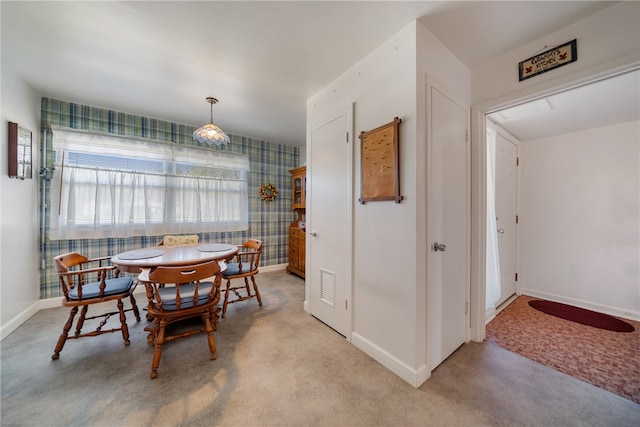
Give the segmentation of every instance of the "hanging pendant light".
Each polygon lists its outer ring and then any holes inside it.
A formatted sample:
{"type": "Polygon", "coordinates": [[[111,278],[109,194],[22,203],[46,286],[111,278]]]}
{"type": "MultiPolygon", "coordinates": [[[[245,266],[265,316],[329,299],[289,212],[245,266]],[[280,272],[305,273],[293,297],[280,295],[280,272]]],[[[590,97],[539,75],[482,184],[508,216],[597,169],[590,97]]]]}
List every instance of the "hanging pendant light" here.
{"type": "Polygon", "coordinates": [[[209,145],[213,144],[218,145],[230,143],[230,138],[225,132],[213,123],[213,105],[219,101],[213,97],[207,97],[206,99],[211,105],[211,119],[209,123],[197,129],[193,134],[193,139],[209,145]]]}

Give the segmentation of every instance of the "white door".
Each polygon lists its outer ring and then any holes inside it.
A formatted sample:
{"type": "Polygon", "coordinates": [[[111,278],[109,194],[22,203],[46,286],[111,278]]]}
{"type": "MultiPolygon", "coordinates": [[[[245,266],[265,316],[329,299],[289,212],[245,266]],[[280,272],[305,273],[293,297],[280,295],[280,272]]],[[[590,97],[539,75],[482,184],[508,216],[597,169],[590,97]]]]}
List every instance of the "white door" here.
{"type": "Polygon", "coordinates": [[[469,275],[468,270],[469,248],[469,197],[468,188],[469,176],[468,121],[467,110],[435,88],[431,86],[430,119],[428,123],[431,133],[430,159],[429,163],[428,228],[430,248],[428,262],[429,353],[431,370],[435,368],[467,340],[468,326],[468,309],[469,275]]]}
{"type": "Polygon", "coordinates": [[[517,204],[517,174],[518,148],[516,144],[506,138],[498,132],[496,136],[496,170],[495,174],[496,184],[495,204],[496,216],[496,228],[498,235],[498,246],[500,267],[501,289],[501,294],[496,306],[501,304],[516,293],[516,257],[517,237],[516,226],[517,204]]]}
{"type": "Polygon", "coordinates": [[[311,314],[346,337],[348,329],[348,291],[350,287],[351,245],[351,204],[352,146],[350,126],[352,113],[346,112],[311,131],[310,168],[307,183],[307,253],[308,257],[306,277],[310,288],[309,309],[311,314]]]}

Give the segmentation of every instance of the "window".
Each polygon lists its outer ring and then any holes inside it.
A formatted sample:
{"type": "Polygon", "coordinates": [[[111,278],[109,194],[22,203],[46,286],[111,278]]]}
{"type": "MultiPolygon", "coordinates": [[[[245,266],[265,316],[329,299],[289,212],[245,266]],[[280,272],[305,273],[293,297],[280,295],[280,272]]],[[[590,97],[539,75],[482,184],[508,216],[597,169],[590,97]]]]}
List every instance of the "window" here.
{"type": "Polygon", "coordinates": [[[53,148],[56,154],[55,168],[50,194],[51,202],[50,239],[77,239],[248,230],[248,192],[247,176],[250,162],[246,156],[203,148],[135,138],[85,132],[66,128],[53,127],[53,148]]]}

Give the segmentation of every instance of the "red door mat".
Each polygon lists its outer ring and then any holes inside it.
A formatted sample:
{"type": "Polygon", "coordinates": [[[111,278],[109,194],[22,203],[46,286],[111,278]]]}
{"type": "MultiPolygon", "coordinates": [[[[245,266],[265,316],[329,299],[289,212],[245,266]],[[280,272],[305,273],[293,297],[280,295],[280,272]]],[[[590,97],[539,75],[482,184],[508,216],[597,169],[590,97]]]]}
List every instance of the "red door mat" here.
{"type": "Polygon", "coordinates": [[[535,309],[551,315],[571,321],[602,329],[619,332],[632,332],[635,330],[632,325],[622,320],[609,315],[592,311],[585,309],[551,301],[541,300],[532,300],[527,303],[535,309]]]}

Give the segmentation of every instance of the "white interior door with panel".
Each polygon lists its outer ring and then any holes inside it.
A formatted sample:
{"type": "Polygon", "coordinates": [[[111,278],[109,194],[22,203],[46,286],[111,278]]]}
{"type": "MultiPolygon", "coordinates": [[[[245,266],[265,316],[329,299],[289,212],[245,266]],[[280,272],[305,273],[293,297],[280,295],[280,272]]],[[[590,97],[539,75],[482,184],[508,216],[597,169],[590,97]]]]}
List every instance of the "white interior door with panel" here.
{"type": "Polygon", "coordinates": [[[427,99],[430,100],[427,110],[431,120],[426,121],[430,132],[428,200],[428,239],[431,247],[428,258],[428,339],[430,366],[433,370],[467,340],[469,328],[468,314],[469,276],[469,164],[468,119],[467,109],[431,85],[427,99]]]}
{"type": "Polygon", "coordinates": [[[310,131],[310,165],[308,165],[307,196],[307,271],[306,278],[309,289],[309,313],[349,339],[348,333],[350,326],[351,264],[352,233],[351,224],[352,200],[352,111],[347,111],[310,131]]]}
{"type": "Polygon", "coordinates": [[[517,166],[519,161],[518,156],[518,145],[506,137],[499,130],[496,135],[496,161],[495,170],[496,184],[495,205],[500,271],[501,292],[496,307],[503,303],[516,293],[517,239],[517,166]]]}

